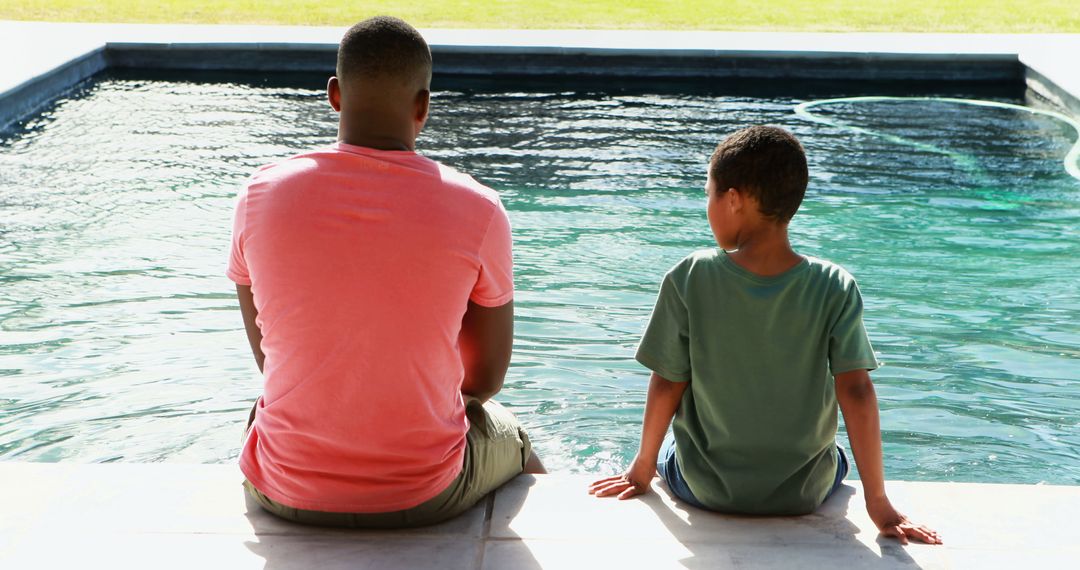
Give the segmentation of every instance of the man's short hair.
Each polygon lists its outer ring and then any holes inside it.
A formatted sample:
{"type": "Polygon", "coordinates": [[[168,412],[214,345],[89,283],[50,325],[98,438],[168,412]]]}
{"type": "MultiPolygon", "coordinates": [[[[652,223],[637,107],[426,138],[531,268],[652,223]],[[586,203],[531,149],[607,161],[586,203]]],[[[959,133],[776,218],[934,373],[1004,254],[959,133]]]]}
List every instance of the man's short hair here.
{"type": "Polygon", "coordinates": [[[754,126],[739,131],[729,136],[718,145],[710,160],[710,172],[720,192],[735,188],[752,196],[760,203],[760,211],[763,215],[781,222],[787,222],[793,217],[802,202],[808,182],[808,168],[804,149],[795,136],[782,128],[766,126],[754,126]]]}
{"type": "Polygon", "coordinates": [[[432,63],[430,48],[419,32],[402,19],[385,16],[377,16],[358,23],[347,31],[340,42],[337,59],[336,74],[342,81],[357,78],[399,77],[405,79],[410,79],[423,73],[430,76],[432,63]]]}

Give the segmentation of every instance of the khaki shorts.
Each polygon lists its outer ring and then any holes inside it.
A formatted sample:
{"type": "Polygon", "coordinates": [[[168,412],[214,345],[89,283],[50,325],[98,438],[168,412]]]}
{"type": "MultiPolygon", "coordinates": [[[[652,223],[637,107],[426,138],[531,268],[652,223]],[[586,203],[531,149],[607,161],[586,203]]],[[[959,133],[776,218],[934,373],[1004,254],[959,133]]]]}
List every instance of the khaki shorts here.
{"type": "MultiPolygon", "coordinates": [[[[466,436],[467,441],[462,471],[447,488],[435,497],[415,507],[401,511],[382,513],[345,513],[314,511],[293,508],[279,503],[269,498],[245,480],[244,487],[259,503],[262,508],[279,517],[299,523],[320,526],[356,528],[402,528],[428,525],[446,521],[467,511],[488,494],[522,472],[531,454],[531,446],[528,436],[515,417],[501,405],[491,400],[482,404],[477,400],[469,398],[466,403],[466,413],[471,425],[466,436]]],[[[253,421],[255,413],[254,407],[248,425],[253,421]]]]}

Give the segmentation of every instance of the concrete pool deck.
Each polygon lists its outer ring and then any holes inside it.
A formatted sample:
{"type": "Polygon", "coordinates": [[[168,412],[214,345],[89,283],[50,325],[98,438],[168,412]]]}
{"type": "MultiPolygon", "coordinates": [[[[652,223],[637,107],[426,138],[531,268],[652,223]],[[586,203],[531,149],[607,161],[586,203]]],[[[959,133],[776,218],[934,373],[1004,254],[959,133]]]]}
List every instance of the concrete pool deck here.
{"type": "MultiPolygon", "coordinates": [[[[774,79],[969,81],[1025,83],[1039,99],[1080,117],[1080,34],[1014,34],[799,33],[493,30],[423,30],[435,54],[437,73],[493,75],[554,75],[774,79]]],[[[265,26],[233,26],[86,24],[0,21],[0,51],[6,58],[0,70],[0,129],[34,113],[77,83],[109,67],[202,70],[332,71],[335,49],[344,28],[265,26]]]]}
{"type": "Polygon", "coordinates": [[[1075,540],[1075,513],[1080,511],[1080,487],[889,482],[890,497],[909,516],[942,532],[944,546],[907,545],[879,537],[863,508],[858,481],[849,482],[815,514],[802,517],[746,517],[719,515],[676,504],[659,484],[645,497],[622,502],[588,496],[585,489],[592,477],[577,475],[520,476],[460,518],[438,526],[407,531],[355,531],[304,527],[273,518],[244,496],[240,471],[234,465],[0,463],[0,568],[201,568],[438,569],[715,568],[1076,568],[1080,546],[1075,540]]]}

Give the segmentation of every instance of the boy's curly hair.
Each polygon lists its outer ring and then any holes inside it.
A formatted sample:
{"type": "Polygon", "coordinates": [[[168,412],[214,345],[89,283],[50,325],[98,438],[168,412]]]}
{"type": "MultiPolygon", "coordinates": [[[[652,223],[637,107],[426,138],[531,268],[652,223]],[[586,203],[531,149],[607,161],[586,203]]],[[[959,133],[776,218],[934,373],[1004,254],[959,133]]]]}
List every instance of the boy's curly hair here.
{"type": "Polygon", "coordinates": [[[709,173],[715,181],[720,192],[735,188],[754,197],[760,203],[760,213],[779,222],[789,222],[802,202],[808,182],[808,168],[804,149],[795,136],[782,128],[767,126],[752,126],[730,135],[719,144],[710,159],[709,173]]]}

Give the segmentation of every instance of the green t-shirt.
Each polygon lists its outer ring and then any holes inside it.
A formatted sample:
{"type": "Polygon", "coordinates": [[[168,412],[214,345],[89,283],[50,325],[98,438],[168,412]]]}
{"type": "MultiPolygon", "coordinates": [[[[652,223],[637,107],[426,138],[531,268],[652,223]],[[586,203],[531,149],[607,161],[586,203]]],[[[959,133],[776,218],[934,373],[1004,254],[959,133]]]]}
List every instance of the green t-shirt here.
{"type": "Polygon", "coordinates": [[[862,299],[853,277],[839,266],[810,256],[780,276],[761,277],[734,263],[721,249],[694,252],[671,269],[663,280],[655,308],[636,355],[638,361],[669,381],[690,382],[674,418],[677,463],[694,496],[706,506],[719,511],[764,514],[800,514],[812,512],[822,503],[834,480],[837,466],[835,448],[838,408],[832,375],[852,370],[877,368],[877,362],[862,321],[862,299]]]}

